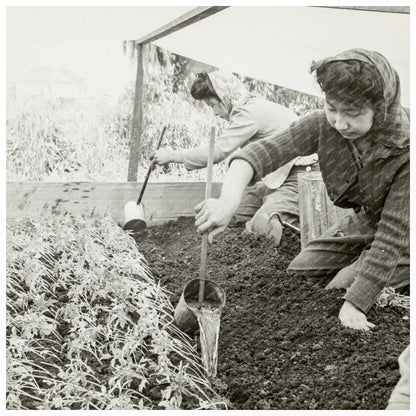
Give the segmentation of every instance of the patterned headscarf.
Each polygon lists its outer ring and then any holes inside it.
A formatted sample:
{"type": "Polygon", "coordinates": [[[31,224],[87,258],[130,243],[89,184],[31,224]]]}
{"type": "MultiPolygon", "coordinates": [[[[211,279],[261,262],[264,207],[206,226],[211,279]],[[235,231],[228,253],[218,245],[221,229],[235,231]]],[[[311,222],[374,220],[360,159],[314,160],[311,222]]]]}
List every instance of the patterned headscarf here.
{"type": "Polygon", "coordinates": [[[369,133],[374,139],[374,144],[372,154],[373,158],[384,158],[394,154],[398,154],[408,150],[410,139],[410,133],[409,118],[400,101],[401,94],[400,89],[400,80],[396,71],[391,65],[387,59],[378,52],[361,49],[350,49],[332,57],[325,58],[316,62],[312,62],[310,72],[316,71],[322,65],[332,61],[339,61],[355,59],[364,62],[375,67],[381,75],[384,86],[384,97],[383,114],[376,115],[374,119],[374,125],[369,133]]]}
{"type": "Polygon", "coordinates": [[[227,109],[231,112],[231,109],[237,105],[245,104],[244,103],[251,95],[243,83],[236,77],[233,74],[220,70],[208,73],[209,78],[216,93],[220,99],[225,105],[227,109]]]}

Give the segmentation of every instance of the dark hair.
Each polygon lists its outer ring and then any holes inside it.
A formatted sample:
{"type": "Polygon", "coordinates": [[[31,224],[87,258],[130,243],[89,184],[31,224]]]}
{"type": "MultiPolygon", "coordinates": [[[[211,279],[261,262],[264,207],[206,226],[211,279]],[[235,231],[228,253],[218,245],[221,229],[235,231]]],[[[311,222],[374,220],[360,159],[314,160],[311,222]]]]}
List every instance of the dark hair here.
{"type": "Polygon", "coordinates": [[[201,100],[205,99],[214,98],[221,101],[214,89],[211,80],[206,72],[202,72],[197,74],[197,78],[192,84],[190,92],[193,98],[197,100],[201,100]]]}
{"type": "Polygon", "coordinates": [[[358,60],[346,60],[342,61],[331,61],[320,66],[317,70],[317,80],[322,90],[328,98],[355,106],[359,108],[369,105],[376,109],[383,103],[383,92],[384,88],[383,81],[379,72],[374,66],[358,60]]]}

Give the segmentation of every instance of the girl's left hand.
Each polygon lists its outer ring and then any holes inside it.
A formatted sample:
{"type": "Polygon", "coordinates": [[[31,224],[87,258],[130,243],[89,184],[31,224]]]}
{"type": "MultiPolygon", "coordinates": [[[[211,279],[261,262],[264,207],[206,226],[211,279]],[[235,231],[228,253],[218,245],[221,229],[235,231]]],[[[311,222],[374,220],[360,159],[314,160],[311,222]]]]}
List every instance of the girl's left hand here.
{"type": "Polygon", "coordinates": [[[339,315],[339,319],[342,325],[349,327],[353,329],[357,329],[367,331],[375,327],[375,325],[367,320],[366,315],[357,308],[351,303],[349,301],[345,300],[343,305],[340,310],[339,315]]]}

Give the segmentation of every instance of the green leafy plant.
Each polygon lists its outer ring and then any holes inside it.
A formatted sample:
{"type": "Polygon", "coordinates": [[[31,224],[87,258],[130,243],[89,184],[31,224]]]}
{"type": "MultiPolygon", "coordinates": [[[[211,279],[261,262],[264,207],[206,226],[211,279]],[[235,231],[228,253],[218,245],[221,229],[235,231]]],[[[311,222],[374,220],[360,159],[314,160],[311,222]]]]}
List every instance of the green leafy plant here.
{"type": "Polygon", "coordinates": [[[29,219],[17,220],[7,225],[7,409],[162,409],[199,408],[214,409],[222,406],[208,382],[196,351],[189,338],[173,325],[173,309],[167,293],[152,279],[145,260],[137,250],[134,239],[129,236],[109,217],[101,217],[93,214],[75,218],[60,213],[38,221],[29,219]]]}

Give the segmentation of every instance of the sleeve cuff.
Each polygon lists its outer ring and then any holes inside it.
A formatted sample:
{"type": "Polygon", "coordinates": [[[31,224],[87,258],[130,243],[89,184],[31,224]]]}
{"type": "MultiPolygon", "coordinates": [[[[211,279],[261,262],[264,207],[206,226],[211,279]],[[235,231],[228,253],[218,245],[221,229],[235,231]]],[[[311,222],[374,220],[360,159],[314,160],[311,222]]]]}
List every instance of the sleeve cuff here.
{"type": "Polygon", "coordinates": [[[347,300],[353,304],[356,307],[366,314],[371,308],[374,304],[378,298],[383,288],[378,284],[362,276],[358,276],[354,282],[351,286],[347,291],[343,299],[347,300]]]}
{"type": "Polygon", "coordinates": [[[204,165],[204,162],[201,156],[195,153],[194,149],[183,149],[179,152],[182,158],[182,162],[185,168],[189,171],[206,167],[206,161],[204,165]]]}

